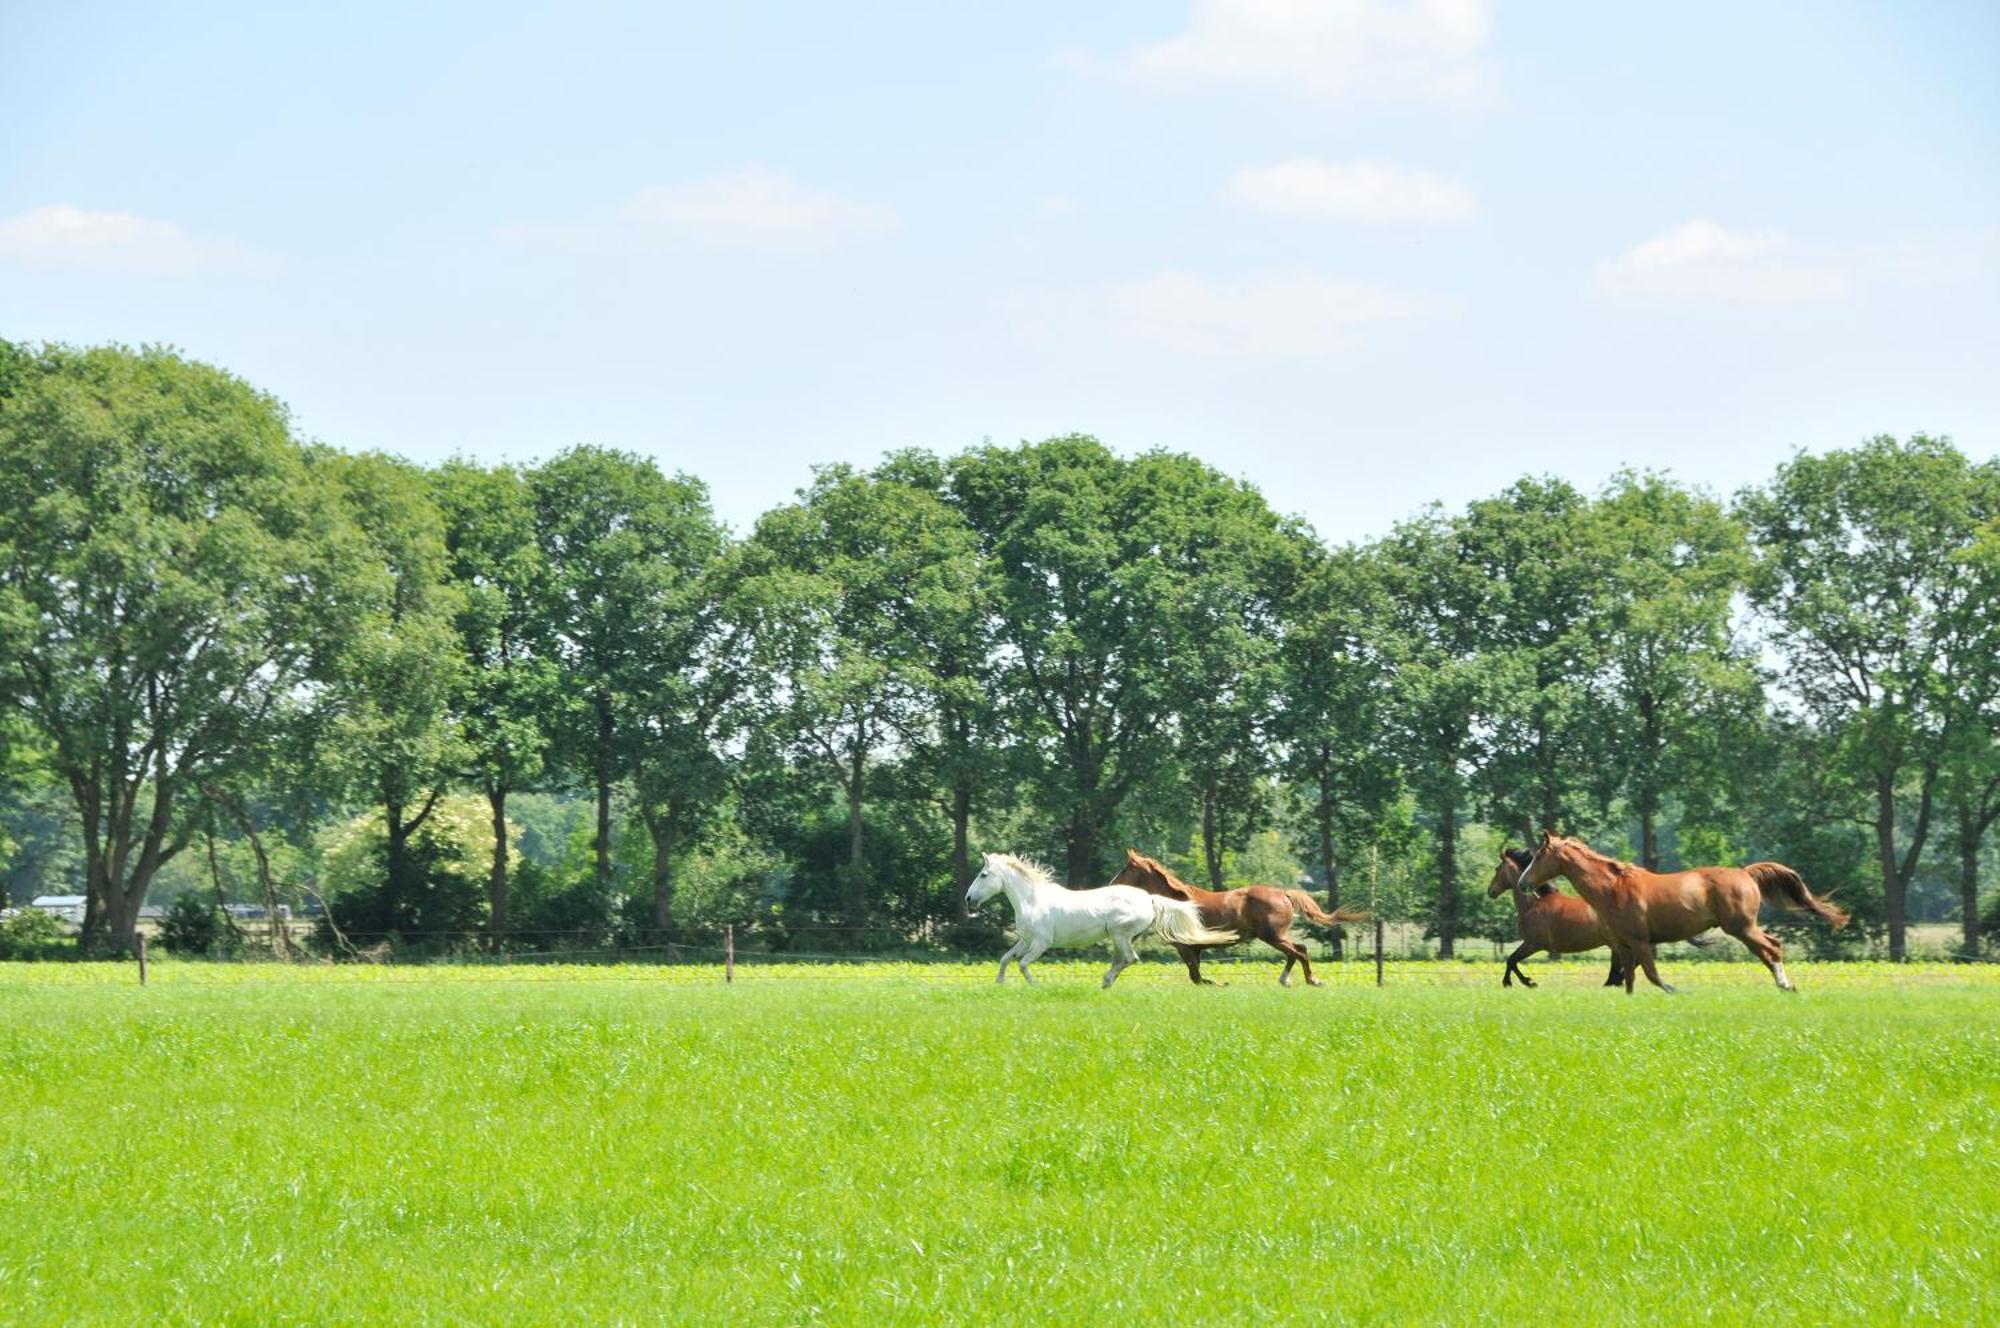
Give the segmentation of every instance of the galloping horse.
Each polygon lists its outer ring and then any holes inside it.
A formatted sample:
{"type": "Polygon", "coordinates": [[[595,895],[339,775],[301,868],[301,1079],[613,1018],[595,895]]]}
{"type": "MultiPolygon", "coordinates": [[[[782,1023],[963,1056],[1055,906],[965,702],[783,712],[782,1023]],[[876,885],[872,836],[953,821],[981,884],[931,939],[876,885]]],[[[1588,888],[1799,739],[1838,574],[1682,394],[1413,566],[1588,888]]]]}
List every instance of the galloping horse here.
{"type": "Polygon", "coordinates": [[[1132,941],[1151,931],[1176,944],[1227,944],[1235,937],[1204,926],[1193,904],[1153,896],[1124,884],[1073,891],[1055,882],[1044,867],[1013,855],[985,853],[982,869],[969,886],[965,900],[973,907],[1004,890],[1014,910],[1019,938],[1001,959],[997,982],[1004,983],[1009,962],[1017,962],[1023,980],[1033,983],[1028,965],[1049,948],[1111,940],[1115,958],[1101,985],[1108,988],[1123,969],[1138,960],[1132,941]]]}
{"type": "Polygon", "coordinates": [[[1308,985],[1324,985],[1312,976],[1308,952],[1287,936],[1296,914],[1302,913],[1308,921],[1325,926],[1367,918],[1367,913],[1343,908],[1327,913],[1303,890],[1258,885],[1217,892],[1200,889],[1183,882],[1161,863],[1128,848],[1126,865],[1113,879],[1113,884],[1137,886],[1152,894],[1195,904],[1204,924],[1228,935],[1225,940],[1185,943],[1167,936],[1186,964],[1190,979],[1197,984],[1216,985],[1200,976],[1201,949],[1232,944],[1256,936],[1287,957],[1279,985],[1289,986],[1289,973],[1295,963],[1302,966],[1308,985]]]}
{"type": "Polygon", "coordinates": [[[1738,939],[1766,965],[1780,991],[1794,991],[1783,969],[1781,945],[1757,924],[1759,905],[1768,898],[1794,909],[1813,912],[1837,930],[1848,921],[1849,914],[1816,898],[1796,871],[1776,862],[1758,862],[1740,868],[1706,867],[1665,874],[1654,873],[1596,852],[1578,839],[1559,837],[1547,829],[1519,880],[1531,888],[1561,875],[1574,884],[1610,933],[1615,953],[1624,965],[1626,993],[1634,990],[1634,963],[1644,968],[1647,979],[1670,994],[1674,989],[1659,978],[1654,955],[1654,943],[1688,939],[1714,925],[1738,939]]]}
{"type": "MultiPolygon", "coordinates": [[[[1545,950],[1553,956],[1586,952],[1612,943],[1612,938],[1588,903],[1547,884],[1531,893],[1520,880],[1533,855],[1525,849],[1504,850],[1489,885],[1489,899],[1511,889],[1517,911],[1517,929],[1523,943],[1507,957],[1502,986],[1511,986],[1516,975],[1527,988],[1537,985],[1519,966],[1521,960],[1545,950]]],[[[1624,973],[1615,950],[1604,987],[1623,986],[1624,973]]]]}

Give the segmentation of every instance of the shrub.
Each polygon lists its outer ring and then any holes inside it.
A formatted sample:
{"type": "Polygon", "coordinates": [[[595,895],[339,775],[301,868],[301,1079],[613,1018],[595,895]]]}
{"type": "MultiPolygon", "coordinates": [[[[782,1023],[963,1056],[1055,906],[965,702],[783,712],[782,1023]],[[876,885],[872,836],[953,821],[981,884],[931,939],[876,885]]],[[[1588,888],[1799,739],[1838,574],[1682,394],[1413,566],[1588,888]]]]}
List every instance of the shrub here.
{"type": "Polygon", "coordinates": [[[12,916],[0,920],[0,960],[25,961],[39,961],[70,957],[72,950],[72,940],[58,917],[40,910],[23,908],[12,916]]]}
{"type": "Polygon", "coordinates": [[[241,932],[230,918],[213,902],[189,892],[178,897],[165,911],[159,928],[159,942],[165,949],[178,954],[218,957],[235,953],[241,946],[241,932]]]}

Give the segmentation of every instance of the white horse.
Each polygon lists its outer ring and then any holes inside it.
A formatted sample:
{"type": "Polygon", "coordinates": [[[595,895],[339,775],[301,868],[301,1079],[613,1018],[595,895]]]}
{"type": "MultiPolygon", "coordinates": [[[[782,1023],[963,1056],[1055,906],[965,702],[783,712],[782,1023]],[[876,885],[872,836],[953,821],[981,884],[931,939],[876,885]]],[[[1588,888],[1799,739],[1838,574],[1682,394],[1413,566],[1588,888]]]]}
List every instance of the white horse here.
{"type": "Polygon", "coordinates": [[[1001,959],[997,982],[1004,983],[1009,962],[1017,963],[1023,979],[1032,983],[1028,965],[1053,946],[1074,946],[1109,939],[1115,951],[1112,965],[1101,984],[1108,988],[1123,969],[1138,960],[1133,941],[1152,931],[1171,943],[1202,945],[1235,943],[1236,932],[1220,932],[1204,926],[1193,903],[1149,894],[1136,887],[1118,885],[1078,890],[1061,886],[1044,867],[1013,855],[987,853],[982,869],[967,889],[967,904],[975,907],[1003,890],[1014,910],[1019,938],[1001,959]]]}

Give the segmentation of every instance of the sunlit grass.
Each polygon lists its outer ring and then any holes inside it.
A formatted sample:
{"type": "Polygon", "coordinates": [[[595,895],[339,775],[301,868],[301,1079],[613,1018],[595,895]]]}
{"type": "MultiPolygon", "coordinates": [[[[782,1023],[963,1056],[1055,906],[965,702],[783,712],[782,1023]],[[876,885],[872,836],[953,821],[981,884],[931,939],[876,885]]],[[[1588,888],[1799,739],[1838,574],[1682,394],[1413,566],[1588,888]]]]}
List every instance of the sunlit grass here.
{"type": "Polygon", "coordinates": [[[143,991],[129,965],[0,966],[0,1318],[10,1322],[1091,1322],[1351,1318],[1373,1321],[1983,1321],[2000,1317],[2000,1270],[1989,1247],[2000,1196],[2000,971],[1990,967],[1795,964],[1803,997],[1781,997],[1754,965],[1686,966],[1687,998],[1600,992],[1597,964],[1531,965],[1542,989],[1501,991],[1496,964],[1390,964],[1380,992],[1369,964],[1323,965],[1330,990],[1278,990],[1274,963],[1224,967],[1229,988],[1196,991],[1168,964],[1145,964],[1100,993],[1100,961],[1040,965],[1041,988],[993,987],[991,965],[768,965],[757,961],[726,986],[715,967],[409,967],[156,964],[143,991]]]}

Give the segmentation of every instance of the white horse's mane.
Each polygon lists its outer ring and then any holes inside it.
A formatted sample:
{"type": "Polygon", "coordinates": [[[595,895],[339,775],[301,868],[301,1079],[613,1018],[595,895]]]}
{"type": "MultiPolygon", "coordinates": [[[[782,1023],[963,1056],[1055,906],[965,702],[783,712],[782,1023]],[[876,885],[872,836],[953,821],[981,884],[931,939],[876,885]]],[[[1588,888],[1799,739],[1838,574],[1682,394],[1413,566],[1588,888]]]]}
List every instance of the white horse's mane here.
{"type": "Polygon", "coordinates": [[[1008,867],[1034,884],[1043,885],[1052,885],[1057,884],[1050,869],[1034,860],[1013,854],[1002,853],[994,855],[1001,864],[1008,867]]]}

